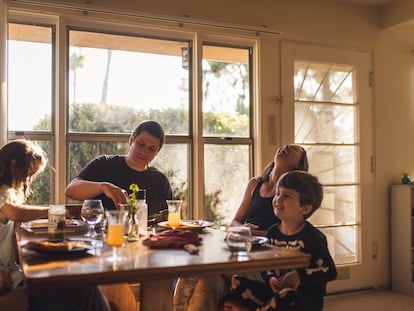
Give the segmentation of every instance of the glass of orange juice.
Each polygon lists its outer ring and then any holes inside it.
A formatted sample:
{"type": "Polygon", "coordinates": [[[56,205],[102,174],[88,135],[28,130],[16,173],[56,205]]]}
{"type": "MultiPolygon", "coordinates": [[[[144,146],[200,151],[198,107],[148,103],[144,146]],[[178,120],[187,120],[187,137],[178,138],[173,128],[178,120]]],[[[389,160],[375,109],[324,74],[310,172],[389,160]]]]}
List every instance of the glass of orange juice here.
{"type": "Polygon", "coordinates": [[[124,242],[125,230],[125,224],[127,219],[128,211],[122,210],[112,210],[110,211],[106,211],[107,221],[108,221],[107,240],[107,245],[112,247],[113,253],[112,251],[112,256],[108,258],[109,261],[114,262],[119,262],[125,260],[125,258],[119,255],[119,248],[123,246],[124,242]]]}
{"type": "Polygon", "coordinates": [[[174,229],[180,227],[181,221],[181,212],[182,200],[166,200],[166,201],[168,208],[168,226],[174,229]]]}

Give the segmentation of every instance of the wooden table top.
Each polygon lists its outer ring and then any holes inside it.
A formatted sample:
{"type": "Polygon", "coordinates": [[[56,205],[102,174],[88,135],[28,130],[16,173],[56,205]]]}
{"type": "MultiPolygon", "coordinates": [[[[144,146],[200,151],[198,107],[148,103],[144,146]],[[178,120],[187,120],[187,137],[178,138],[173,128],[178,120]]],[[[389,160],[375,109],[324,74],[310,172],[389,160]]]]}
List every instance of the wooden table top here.
{"type": "Polygon", "coordinates": [[[181,249],[151,249],[143,245],[141,241],[129,243],[120,249],[120,254],[126,257],[125,261],[117,265],[113,264],[106,259],[112,254],[111,249],[104,242],[102,247],[74,256],[42,255],[34,251],[29,250],[24,247],[29,240],[37,240],[46,239],[47,235],[28,233],[21,229],[16,230],[18,245],[18,254],[29,289],[38,290],[53,288],[128,282],[138,282],[153,281],[159,279],[171,279],[176,277],[196,275],[200,276],[237,273],[263,270],[269,268],[293,268],[309,266],[310,256],[301,252],[289,251],[282,251],[270,245],[263,245],[251,251],[248,259],[247,257],[239,258],[232,256],[223,241],[225,233],[216,229],[206,228],[201,235],[203,240],[198,254],[191,254],[181,249]]]}

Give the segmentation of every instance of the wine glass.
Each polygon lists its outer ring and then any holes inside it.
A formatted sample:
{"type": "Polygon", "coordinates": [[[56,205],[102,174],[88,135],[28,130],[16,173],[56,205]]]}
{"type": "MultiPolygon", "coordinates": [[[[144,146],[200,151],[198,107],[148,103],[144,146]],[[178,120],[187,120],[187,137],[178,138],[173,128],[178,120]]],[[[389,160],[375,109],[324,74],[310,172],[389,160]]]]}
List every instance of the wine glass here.
{"type": "Polygon", "coordinates": [[[117,263],[126,259],[118,254],[118,250],[124,243],[125,229],[125,225],[128,215],[128,211],[122,210],[113,210],[111,211],[106,211],[106,216],[108,221],[107,244],[108,246],[112,247],[112,256],[108,258],[108,262],[109,261],[113,263],[117,263]]]}
{"type": "Polygon", "coordinates": [[[81,217],[83,221],[84,221],[88,224],[89,228],[88,232],[84,235],[87,237],[92,238],[96,238],[97,234],[95,230],[95,225],[102,221],[104,217],[104,210],[103,205],[101,200],[93,199],[89,199],[91,200],[84,200],[81,210],[81,217]]]}

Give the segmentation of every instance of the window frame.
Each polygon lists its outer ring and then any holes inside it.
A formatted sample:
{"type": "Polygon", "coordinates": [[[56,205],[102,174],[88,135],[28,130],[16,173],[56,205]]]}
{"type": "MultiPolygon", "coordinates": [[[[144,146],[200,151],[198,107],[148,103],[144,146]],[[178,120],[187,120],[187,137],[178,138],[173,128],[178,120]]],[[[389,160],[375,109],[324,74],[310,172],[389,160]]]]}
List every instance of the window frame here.
{"type": "MultiPolygon", "coordinates": [[[[53,82],[52,132],[48,133],[33,132],[25,131],[23,136],[32,139],[46,139],[51,141],[52,151],[51,165],[54,169],[52,181],[51,203],[63,203],[67,201],[64,193],[67,182],[68,171],[67,164],[69,142],[90,140],[91,141],[127,141],[129,134],[72,133],[68,131],[68,78],[69,29],[88,30],[110,33],[128,34],[158,38],[184,41],[189,40],[191,47],[189,52],[194,62],[190,68],[193,74],[189,83],[190,101],[190,129],[189,136],[179,136],[169,135],[166,143],[186,143],[190,145],[189,166],[189,183],[190,203],[192,207],[192,217],[198,218],[202,217],[204,198],[204,175],[198,164],[203,162],[203,148],[206,143],[223,144],[236,144],[241,143],[250,145],[250,170],[249,175],[253,177],[254,169],[258,166],[256,162],[256,134],[257,102],[257,72],[258,59],[254,56],[258,50],[258,39],[256,33],[247,35],[236,31],[236,37],[233,30],[223,30],[223,34],[217,35],[206,30],[189,27],[184,30],[180,26],[162,25],[167,23],[161,22],[155,27],[149,27],[138,19],[133,23],[127,18],[109,22],[104,22],[106,13],[98,14],[101,18],[94,20],[82,17],[52,15],[28,14],[12,11],[9,16],[9,22],[32,23],[38,18],[45,24],[54,26],[53,43],[54,41],[53,82]],[[248,138],[234,138],[228,139],[209,137],[202,137],[202,116],[200,112],[202,108],[201,77],[202,45],[206,43],[226,47],[248,47],[250,51],[249,67],[250,73],[250,119],[249,123],[250,131],[248,138]]],[[[8,132],[8,140],[22,137],[19,132],[8,132]]]]}

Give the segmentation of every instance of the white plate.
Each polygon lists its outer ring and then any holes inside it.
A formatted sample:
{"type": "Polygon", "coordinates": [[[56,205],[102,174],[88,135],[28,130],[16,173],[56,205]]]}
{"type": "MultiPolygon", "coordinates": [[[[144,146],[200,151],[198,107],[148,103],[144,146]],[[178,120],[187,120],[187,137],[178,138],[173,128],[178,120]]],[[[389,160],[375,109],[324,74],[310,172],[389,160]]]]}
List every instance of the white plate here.
{"type": "MultiPolygon", "coordinates": [[[[181,225],[176,229],[195,230],[199,230],[204,228],[213,226],[215,224],[213,223],[208,221],[200,220],[181,220],[181,225]]],[[[168,221],[164,221],[159,223],[158,222],[158,226],[166,228],[172,228],[168,225],[168,221]]]]}
{"type": "Polygon", "coordinates": [[[269,242],[268,238],[267,237],[259,236],[253,236],[252,239],[252,245],[253,247],[260,246],[264,244],[269,242]]]}
{"type": "Polygon", "coordinates": [[[89,239],[79,238],[72,238],[70,239],[66,239],[62,242],[53,242],[48,240],[36,241],[29,241],[25,246],[25,248],[35,251],[42,254],[72,254],[85,252],[90,249],[94,248],[93,245],[94,241],[89,239]],[[54,247],[54,243],[61,244],[71,244],[71,247],[67,249],[65,248],[58,248],[54,247]]]}
{"type": "MultiPolygon", "coordinates": [[[[43,229],[48,227],[48,219],[39,219],[35,220],[21,223],[22,228],[35,229],[43,229]]],[[[80,220],[70,219],[66,219],[65,224],[66,228],[74,228],[82,226],[87,226],[85,225],[87,224],[80,220]]]]}

